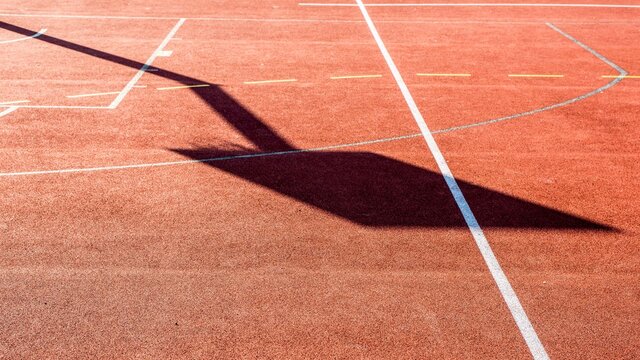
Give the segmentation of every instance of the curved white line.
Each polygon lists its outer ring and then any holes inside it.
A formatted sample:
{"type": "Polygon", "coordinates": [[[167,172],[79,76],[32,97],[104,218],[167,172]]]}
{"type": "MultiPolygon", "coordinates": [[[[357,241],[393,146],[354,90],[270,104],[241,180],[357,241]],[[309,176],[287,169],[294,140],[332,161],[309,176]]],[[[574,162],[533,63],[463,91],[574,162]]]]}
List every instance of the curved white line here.
{"type": "Polygon", "coordinates": [[[422,134],[411,134],[402,136],[344,144],[333,145],[308,149],[303,149],[275,152],[258,153],[227,156],[203,159],[184,160],[164,162],[121,165],[86,168],[75,168],[52,170],[0,173],[0,177],[9,177],[33,175],[62,174],[69,173],[90,172],[129,169],[156,167],[172,166],[199,163],[204,163],[228,160],[254,158],[296,154],[332,150],[341,148],[361,146],[373,144],[406,139],[420,137],[422,134]]]}
{"type": "Polygon", "coordinates": [[[9,40],[0,41],[0,44],[4,44],[17,42],[26,40],[39,37],[40,36],[44,34],[47,30],[46,28],[42,28],[41,30],[34,34],[33,35],[21,38],[9,40]]]}
{"type": "MultiPolygon", "coordinates": [[[[376,139],[366,141],[333,145],[323,147],[286,151],[248,154],[202,159],[198,159],[166,162],[148,163],[82,168],[74,168],[17,172],[0,173],[0,177],[12,177],[34,175],[44,175],[74,173],[132,169],[171,166],[239,159],[254,158],[296,154],[332,150],[351,147],[356,147],[380,143],[390,142],[422,137],[422,133],[415,133],[406,135],[376,139]]],[[[625,76],[621,75],[619,77],[601,87],[590,92],[563,102],[524,112],[512,115],[474,123],[431,131],[434,135],[487,125],[531,115],[569,105],[600,93],[614,86],[622,80],[625,76]]],[[[19,107],[13,107],[7,113],[15,110],[19,107]]],[[[5,115],[4,111],[0,115],[5,115]]]]}
{"type": "MultiPolygon", "coordinates": [[[[9,177],[33,175],[61,174],[68,173],[90,172],[116,170],[170,166],[248,158],[253,158],[295,154],[330,150],[342,148],[362,146],[373,144],[396,141],[413,138],[423,137],[421,133],[407,135],[377,139],[366,141],[307,149],[265,153],[259,153],[203,159],[199,159],[165,162],[122,165],[82,168],[76,168],[0,173],[0,177],[9,177]]],[[[624,79],[628,72],[613,62],[549,22],[545,24],[549,27],[596,57],[617,71],[619,75],[609,83],[587,93],[559,103],[512,115],[479,122],[431,131],[432,135],[445,133],[502,122],[543,112],[570,105],[603,92],[619,83],[624,79]]],[[[6,112],[0,112],[0,116],[16,110],[18,106],[9,108],[6,112]]]]}

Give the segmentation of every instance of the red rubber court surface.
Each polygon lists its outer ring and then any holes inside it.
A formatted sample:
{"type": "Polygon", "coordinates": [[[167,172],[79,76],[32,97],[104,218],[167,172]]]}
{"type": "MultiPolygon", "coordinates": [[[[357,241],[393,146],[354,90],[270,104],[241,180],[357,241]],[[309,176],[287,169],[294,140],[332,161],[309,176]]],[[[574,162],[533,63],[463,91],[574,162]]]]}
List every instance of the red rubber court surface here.
{"type": "Polygon", "coordinates": [[[637,121],[640,102],[640,5],[605,0],[551,4],[427,3],[400,1],[300,3],[294,0],[263,1],[126,2],[0,1],[0,355],[5,358],[327,358],[406,359],[439,358],[640,359],[640,141],[637,121]]]}

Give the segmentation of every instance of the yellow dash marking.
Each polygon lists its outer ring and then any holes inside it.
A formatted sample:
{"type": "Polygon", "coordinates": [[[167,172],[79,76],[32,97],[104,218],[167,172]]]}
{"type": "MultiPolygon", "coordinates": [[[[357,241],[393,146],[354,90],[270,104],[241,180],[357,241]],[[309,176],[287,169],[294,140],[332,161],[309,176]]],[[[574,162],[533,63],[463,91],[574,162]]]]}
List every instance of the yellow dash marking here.
{"type": "Polygon", "coordinates": [[[603,75],[602,78],[619,78],[619,77],[627,79],[640,79],[640,76],[636,75],[628,75],[624,76],[618,75],[603,75]]]}
{"type": "Polygon", "coordinates": [[[556,74],[510,74],[507,76],[512,77],[524,77],[543,78],[560,78],[564,77],[564,75],[556,74]]]}
{"type": "Polygon", "coordinates": [[[340,76],[333,76],[329,78],[333,80],[344,79],[350,79],[369,78],[380,78],[383,76],[378,74],[377,74],[374,74],[370,75],[360,75],[340,76]]]}
{"type": "Polygon", "coordinates": [[[105,92],[103,93],[95,93],[87,94],[71,95],[65,96],[68,98],[75,98],[90,97],[99,96],[112,95],[116,95],[120,93],[121,92],[105,92]]]}
{"type": "Polygon", "coordinates": [[[167,90],[185,89],[188,88],[197,88],[208,87],[211,85],[207,84],[199,84],[197,85],[187,85],[183,86],[165,87],[160,87],[156,89],[162,91],[167,90]]]}
{"type": "Polygon", "coordinates": [[[460,73],[418,73],[417,76],[432,77],[470,77],[471,75],[472,74],[460,73]]]}
{"type": "Polygon", "coordinates": [[[276,83],[296,82],[298,80],[296,79],[283,79],[281,80],[273,80],[253,81],[245,81],[244,84],[248,85],[257,84],[276,83]]]}
{"type": "Polygon", "coordinates": [[[14,101],[4,102],[0,103],[0,105],[10,105],[15,104],[28,103],[31,101],[27,100],[17,100],[19,101],[14,101]]]}

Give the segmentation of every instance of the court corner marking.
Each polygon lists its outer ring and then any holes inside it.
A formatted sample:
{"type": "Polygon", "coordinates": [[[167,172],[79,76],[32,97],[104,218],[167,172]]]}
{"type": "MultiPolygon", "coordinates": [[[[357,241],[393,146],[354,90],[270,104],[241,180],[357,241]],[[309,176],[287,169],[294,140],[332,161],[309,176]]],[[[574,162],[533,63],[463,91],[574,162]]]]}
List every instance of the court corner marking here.
{"type": "Polygon", "coordinates": [[[139,80],[147,71],[155,60],[167,53],[164,49],[187,19],[185,18],[180,18],[174,26],[169,32],[155,51],[151,55],[140,69],[136,73],[112,102],[108,107],[110,109],[116,109],[126,96],[133,88],[139,80]]]}

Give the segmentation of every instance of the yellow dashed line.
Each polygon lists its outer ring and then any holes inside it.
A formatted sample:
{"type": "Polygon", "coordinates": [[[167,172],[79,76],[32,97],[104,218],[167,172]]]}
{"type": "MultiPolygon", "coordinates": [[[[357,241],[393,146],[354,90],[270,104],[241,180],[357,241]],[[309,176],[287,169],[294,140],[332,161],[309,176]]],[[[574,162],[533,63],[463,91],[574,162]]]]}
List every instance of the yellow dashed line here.
{"type": "Polygon", "coordinates": [[[93,93],[87,94],[71,95],[65,96],[68,98],[75,98],[90,97],[99,96],[112,95],[116,95],[120,93],[121,92],[104,92],[102,93],[93,93]]]}
{"type": "Polygon", "coordinates": [[[10,105],[17,104],[28,103],[31,101],[27,100],[17,100],[19,101],[14,101],[4,102],[0,103],[0,105],[10,105]]]}
{"type": "Polygon", "coordinates": [[[333,80],[346,79],[351,79],[370,78],[380,78],[383,76],[378,74],[374,74],[372,75],[357,75],[337,76],[333,76],[329,78],[333,80]]]}
{"type": "Polygon", "coordinates": [[[417,76],[426,77],[470,77],[471,75],[472,74],[460,73],[418,73],[417,76]]]}
{"type": "Polygon", "coordinates": [[[628,75],[624,76],[618,75],[603,75],[602,78],[617,78],[619,77],[627,79],[640,79],[640,76],[634,75],[628,75]]]}
{"type": "Polygon", "coordinates": [[[556,74],[509,74],[508,77],[523,77],[542,78],[560,78],[564,77],[564,75],[556,74]]]}
{"type": "Polygon", "coordinates": [[[197,85],[188,85],[182,86],[164,87],[160,87],[156,89],[160,91],[169,90],[173,90],[191,88],[197,88],[208,87],[211,85],[207,84],[199,84],[197,85]]]}
{"type": "Polygon", "coordinates": [[[295,82],[298,80],[296,79],[282,79],[280,80],[272,80],[252,81],[245,81],[244,84],[247,85],[258,84],[277,83],[295,82]]]}

